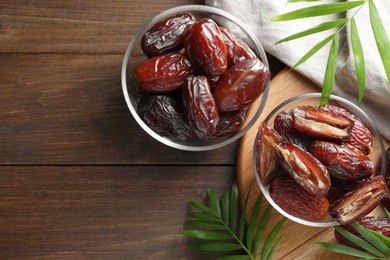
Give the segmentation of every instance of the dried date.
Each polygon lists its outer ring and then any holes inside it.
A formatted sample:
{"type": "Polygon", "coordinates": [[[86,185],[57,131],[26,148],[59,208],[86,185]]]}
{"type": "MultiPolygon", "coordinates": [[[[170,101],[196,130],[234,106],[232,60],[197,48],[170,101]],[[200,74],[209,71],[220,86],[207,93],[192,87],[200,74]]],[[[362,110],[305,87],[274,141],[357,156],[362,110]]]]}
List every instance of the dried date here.
{"type": "Polygon", "coordinates": [[[291,142],[303,148],[303,149],[307,150],[310,146],[312,139],[311,137],[306,135],[301,132],[297,131],[294,127],[293,120],[293,110],[291,109],[292,110],[283,111],[279,113],[278,114],[275,118],[274,123],[274,129],[282,136],[283,140],[291,142]]]}
{"type": "Polygon", "coordinates": [[[251,60],[245,60],[240,62],[229,68],[227,72],[220,78],[214,91],[214,95],[219,111],[224,112],[240,110],[248,105],[259,97],[263,92],[270,77],[270,72],[267,66],[266,66],[258,59],[253,59],[251,60]]]}
{"type": "Polygon", "coordinates": [[[134,70],[133,75],[140,86],[144,90],[148,92],[155,93],[164,93],[175,90],[181,87],[186,78],[192,73],[192,68],[190,63],[188,59],[183,55],[179,53],[170,53],[170,54],[159,56],[154,57],[147,60],[141,64],[134,70]]]}
{"type": "Polygon", "coordinates": [[[329,207],[329,202],[325,196],[321,197],[315,196],[308,192],[299,185],[285,173],[280,173],[277,177],[270,182],[269,192],[271,197],[275,202],[278,206],[291,215],[305,220],[312,221],[321,221],[327,216],[329,207]]]}
{"type": "Polygon", "coordinates": [[[146,56],[150,57],[158,56],[169,53],[169,52],[178,51],[183,48],[183,39],[187,26],[194,24],[196,20],[194,16],[187,12],[185,13],[181,13],[165,19],[157,23],[152,27],[142,36],[141,43],[141,47],[146,56]]]}
{"type": "Polygon", "coordinates": [[[180,109],[176,101],[172,98],[168,96],[164,95],[155,95],[151,96],[147,95],[140,102],[138,106],[138,113],[141,119],[152,129],[159,134],[163,136],[167,137],[176,141],[185,141],[193,139],[197,137],[191,127],[187,124],[183,116],[184,115],[180,113],[180,109]]]}
{"type": "Polygon", "coordinates": [[[329,110],[325,110],[320,108],[308,106],[300,106],[293,109],[293,118],[294,128],[301,132],[313,137],[322,139],[337,140],[346,140],[350,137],[351,133],[351,129],[353,125],[353,121],[342,115],[329,110]]]}
{"type": "Polygon", "coordinates": [[[359,150],[352,146],[347,144],[339,144],[323,141],[314,141],[311,146],[311,153],[328,168],[329,172],[333,177],[341,179],[350,180],[359,180],[371,177],[374,171],[374,167],[373,163],[369,157],[365,154],[359,150]]]}
{"type": "Polygon", "coordinates": [[[189,76],[183,87],[183,106],[186,117],[189,123],[194,129],[197,135],[201,138],[206,138],[213,135],[215,133],[219,120],[219,116],[217,108],[206,77],[202,76],[189,76]]]}
{"type": "Polygon", "coordinates": [[[212,20],[207,18],[203,18],[198,22],[191,26],[184,38],[184,46],[186,54],[197,71],[201,74],[207,77],[218,77],[225,73],[228,67],[227,60],[227,49],[218,25],[212,20]]]}
{"type": "Polygon", "coordinates": [[[240,130],[243,119],[244,120],[246,113],[246,112],[243,108],[243,110],[231,112],[219,113],[219,117],[220,119],[217,125],[216,132],[215,130],[214,136],[217,137],[224,137],[231,136],[235,134],[240,130]]]}
{"type": "Polygon", "coordinates": [[[384,178],[381,176],[377,176],[360,184],[354,188],[354,189],[332,204],[330,211],[331,216],[336,219],[340,223],[350,223],[364,217],[377,207],[382,199],[387,198],[389,195],[385,182],[384,178]]]}
{"type": "Polygon", "coordinates": [[[343,142],[353,145],[362,151],[366,154],[370,154],[372,151],[372,136],[370,131],[366,125],[356,116],[351,113],[347,110],[343,108],[327,104],[322,108],[325,109],[330,110],[341,114],[345,116],[354,122],[354,124],[351,129],[351,134],[350,138],[343,142]]]}
{"type": "Polygon", "coordinates": [[[256,58],[256,56],[252,49],[239,37],[234,34],[228,30],[220,27],[220,30],[222,34],[225,44],[227,48],[227,58],[229,66],[231,66],[239,62],[244,60],[248,60],[256,58]]]}
{"type": "Polygon", "coordinates": [[[264,122],[262,122],[259,127],[257,143],[256,158],[256,162],[257,172],[262,183],[265,185],[269,182],[279,165],[279,158],[277,153],[274,148],[274,144],[282,142],[282,138],[276,131],[272,129],[264,122]]]}
{"type": "Polygon", "coordinates": [[[282,161],[282,165],[296,182],[301,186],[308,192],[315,196],[321,197],[326,195],[330,187],[330,178],[327,170],[325,166],[312,155],[300,147],[292,143],[285,141],[281,143],[275,143],[274,147],[282,161]]]}

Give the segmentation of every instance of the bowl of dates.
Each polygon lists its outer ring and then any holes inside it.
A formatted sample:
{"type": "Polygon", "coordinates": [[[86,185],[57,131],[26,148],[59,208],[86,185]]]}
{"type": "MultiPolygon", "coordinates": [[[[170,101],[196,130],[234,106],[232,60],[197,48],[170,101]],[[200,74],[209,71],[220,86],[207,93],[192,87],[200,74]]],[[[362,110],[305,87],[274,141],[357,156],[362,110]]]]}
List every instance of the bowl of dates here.
{"type": "Polygon", "coordinates": [[[389,195],[385,180],[385,148],[378,130],[370,118],[357,106],[345,99],[335,96],[331,96],[329,102],[323,106],[319,106],[321,93],[311,93],[292,98],[278,105],[259,125],[254,147],[253,157],[255,177],[262,192],[271,205],[283,215],[298,223],[310,226],[325,227],[354,222],[367,216],[389,195]]]}
{"type": "Polygon", "coordinates": [[[160,13],[144,24],[134,36],[127,49],[122,66],[122,89],[128,107],[135,120],[149,135],[164,144],[177,149],[192,151],[201,151],[219,148],[240,138],[255,124],[265,105],[268,95],[270,74],[267,58],[262,46],[254,34],[239,20],[231,14],[216,8],[199,5],[188,5],[173,8],[160,13]],[[248,109],[255,110],[255,113],[247,113],[248,109]]]}

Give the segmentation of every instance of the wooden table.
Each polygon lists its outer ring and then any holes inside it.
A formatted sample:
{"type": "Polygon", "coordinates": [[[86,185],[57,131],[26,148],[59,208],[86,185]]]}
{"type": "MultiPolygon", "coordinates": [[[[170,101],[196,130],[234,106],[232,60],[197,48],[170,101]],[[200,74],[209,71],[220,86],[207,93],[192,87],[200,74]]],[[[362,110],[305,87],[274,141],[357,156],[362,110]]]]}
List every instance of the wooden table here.
{"type": "MultiPolygon", "coordinates": [[[[208,259],[216,255],[191,252],[185,246],[191,240],[178,234],[183,227],[189,207],[187,202],[191,200],[204,201],[208,189],[212,188],[220,194],[236,178],[236,163],[239,141],[223,148],[205,152],[184,152],[170,148],[159,143],[144,132],[130,115],[122,94],[120,76],[122,58],[129,42],[139,26],[152,16],[168,8],[185,4],[205,4],[200,0],[170,0],[160,1],[128,0],[106,1],[84,0],[51,1],[47,0],[1,0],[0,5],[0,259],[208,259]]],[[[285,66],[269,55],[270,66],[274,75],[285,66]]]]}

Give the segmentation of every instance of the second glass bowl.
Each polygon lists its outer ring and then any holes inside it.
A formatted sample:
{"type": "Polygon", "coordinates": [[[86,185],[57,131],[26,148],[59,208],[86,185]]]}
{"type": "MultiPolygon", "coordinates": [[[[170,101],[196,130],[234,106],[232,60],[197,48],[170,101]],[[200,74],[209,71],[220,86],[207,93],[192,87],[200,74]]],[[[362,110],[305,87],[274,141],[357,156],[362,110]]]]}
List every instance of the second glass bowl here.
{"type": "MultiPolygon", "coordinates": [[[[384,176],[386,167],[385,162],[385,148],[381,137],[375,125],[372,121],[359,107],[347,100],[337,96],[332,95],[329,100],[328,104],[344,108],[359,118],[369,129],[372,135],[372,143],[373,151],[369,156],[375,165],[380,161],[382,162],[381,175],[384,176]]],[[[264,185],[260,180],[257,170],[257,161],[256,157],[257,151],[258,134],[257,132],[253,150],[253,167],[257,183],[261,191],[270,204],[280,213],[291,220],[304,225],[318,227],[328,227],[340,224],[336,221],[328,214],[326,218],[318,222],[305,220],[294,216],[288,213],[284,210],[274,201],[270,195],[268,185],[264,185]]],[[[308,105],[318,107],[320,103],[321,95],[320,93],[310,93],[294,97],[283,102],[272,110],[270,114],[264,120],[272,129],[275,118],[279,113],[299,106],[308,105]]]]}

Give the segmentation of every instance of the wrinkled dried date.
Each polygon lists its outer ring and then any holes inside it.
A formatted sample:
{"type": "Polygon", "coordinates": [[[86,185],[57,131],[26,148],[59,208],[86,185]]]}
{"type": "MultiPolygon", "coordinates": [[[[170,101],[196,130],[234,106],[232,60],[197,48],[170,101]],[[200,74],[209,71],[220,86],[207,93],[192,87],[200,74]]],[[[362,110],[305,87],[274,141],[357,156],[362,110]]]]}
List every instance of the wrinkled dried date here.
{"type": "Polygon", "coordinates": [[[331,216],[341,223],[350,223],[359,219],[365,216],[377,207],[381,200],[389,196],[385,181],[382,176],[377,176],[360,184],[352,191],[348,193],[338,200],[332,204],[330,211],[331,216]]]}
{"type": "Polygon", "coordinates": [[[276,131],[272,129],[264,122],[262,122],[259,127],[257,143],[256,160],[257,172],[262,183],[266,185],[270,180],[273,176],[273,174],[279,165],[279,158],[277,153],[273,146],[276,143],[282,142],[282,138],[276,131]]]}
{"type": "Polygon", "coordinates": [[[278,206],[291,215],[305,220],[312,221],[318,221],[322,220],[327,216],[329,207],[329,203],[326,197],[320,197],[314,196],[308,192],[299,185],[285,173],[281,173],[274,179],[270,182],[270,186],[269,190],[271,198],[273,199],[278,206]]]}
{"type": "Polygon", "coordinates": [[[206,77],[202,76],[189,76],[183,87],[183,106],[186,117],[189,123],[194,129],[198,136],[202,138],[213,135],[216,130],[219,119],[218,109],[217,108],[206,77]]]}
{"type": "Polygon", "coordinates": [[[279,113],[278,114],[275,118],[274,123],[274,128],[282,137],[285,141],[288,141],[293,143],[301,147],[307,151],[311,143],[312,139],[310,136],[305,135],[301,132],[297,131],[294,127],[293,122],[293,110],[286,110],[288,111],[283,111],[279,113]]]}
{"type": "Polygon", "coordinates": [[[158,133],[169,138],[179,141],[183,141],[190,140],[196,138],[195,134],[191,127],[185,122],[183,115],[179,112],[179,108],[177,102],[172,98],[168,96],[155,95],[153,96],[147,96],[143,98],[140,102],[138,106],[138,113],[141,119],[152,129],[158,133]]]}
{"type": "MultiPolygon", "coordinates": [[[[390,237],[390,219],[386,217],[367,217],[357,221],[357,223],[364,227],[365,228],[379,232],[384,235],[388,237],[390,237]]],[[[335,229],[334,233],[337,243],[350,247],[356,248],[357,249],[361,250],[363,249],[342,235],[336,230],[335,229]]],[[[350,224],[347,224],[339,226],[364,240],[365,240],[350,224]]]]}
{"type": "Polygon", "coordinates": [[[157,56],[147,60],[141,64],[134,70],[133,74],[136,80],[139,84],[142,89],[148,92],[155,93],[163,93],[171,91],[180,88],[183,83],[189,74],[190,75],[192,73],[192,69],[191,65],[189,61],[184,55],[177,53],[166,54],[168,55],[157,56]]]}
{"type": "Polygon", "coordinates": [[[343,108],[327,104],[323,108],[323,109],[327,109],[341,114],[345,116],[354,122],[354,125],[352,126],[350,138],[344,142],[352,145],[356,147],[362,151],[366,154],[370,154],[372,151],[372,136],[370,131],[364,123],[356,116],[350,113],[350,112],[343,108]]]}
{"type": "Polygon", "coordinates": [[[367,178],[373,175],[374,170],[374,166],[370,158],[365,154],[359,150],[347,144],[339,144],[323,141],[314,141],[311,146],[311,153],[328,168],[329,172],[333,177],[341,179],[352,180],[358,180],[367,178]]]}
{"type": "Polygon", "coordinates": [[[197,70],[203,75],[207,77],[218,77],[225,73],[228,67],[227,60],[227,49],[218,25],[212,20],[204,17],[203,19],[191,26],[184,38],[184,45],[186,53],[191,62],[197,70]]]}
{"type": "Polygon", "coordinates": [[[150,57],[149,58],[169,53],[169,52],[178,51],[183,47],[183,39],[185,32],[187,26],[195,23],[195,18],[191,13],[185,12],[187,13],[181,13],[165,19],[157,23],[146,32],[143,36],[141,40],[141,47],[146,56],[150,57]]]}
{"type": "Polygon", "coordinates": [[[228,64],[231,66],[239,62],[244,60],[248,60],[256,58],[256,56],[252,49],[239,37],[235,35],[227,29],[219,27],[222,34],[225,44],[227,48],[227,56],[228,64]]]}
{"type": "Polygon", "coordinates": [[[346,140],[350,137],[352,128],[353,122],[346,117],[338,113],[328,110],[321,109],[316,107],[306,106],[300,106],[293,109],[293,118],[294,128],[301,132],[313,137],[326,139],[333,140],[346,140]]]}
{"type": "Polygon", "coordinates": [[[231,112],[219,113],[219,117],[220,119],[217,125],[216,130],[214,134],[215,137],[223,137],[230,136],[236,133],[240,130],[241,124],[245,117],[246,113],[246,112],[243,108],[243,110],[231,112]]]}
{"type": "Polygon", "coordinates": [[[321,197],[326,195],[330,187],[330,178],[327,170],[325,166],[312,155],[300,147],[292,143],[284,141],[285,142],[274,144],[274,147],[282,161],[283,166],[295,181],[307,191],[315,196],[321,197]]]}
{"type": "Polygon", "coordinates": [[[258,59],[254,59],[250,60],[245,60],[240,62],[229,68],[227,72],[220,78],[214,91],[214,95],[219,111],[224,112],[240,110],[259,97],[263,92],[270,77],[270,72],[267,66],[266,66],[258,59]]]}

